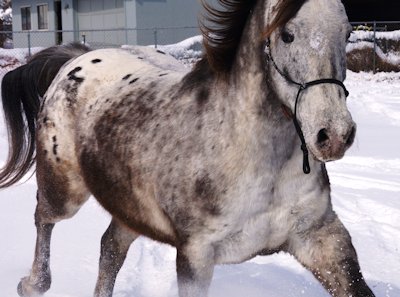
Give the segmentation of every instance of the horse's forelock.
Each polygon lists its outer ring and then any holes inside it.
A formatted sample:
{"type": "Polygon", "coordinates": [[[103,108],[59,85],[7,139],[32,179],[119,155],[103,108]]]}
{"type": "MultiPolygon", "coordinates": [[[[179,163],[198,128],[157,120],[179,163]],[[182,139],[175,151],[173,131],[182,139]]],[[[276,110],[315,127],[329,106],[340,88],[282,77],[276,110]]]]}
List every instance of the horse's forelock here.
{"type": "Polygon", "coordinates": [[[307,0],[280,0],[276,7],[274,9],[276,14],[273,20],[266,29],[262,36],[267,39],[275,30],[282,27],[293,18],[294,18],[300,9],[307,0]]]}

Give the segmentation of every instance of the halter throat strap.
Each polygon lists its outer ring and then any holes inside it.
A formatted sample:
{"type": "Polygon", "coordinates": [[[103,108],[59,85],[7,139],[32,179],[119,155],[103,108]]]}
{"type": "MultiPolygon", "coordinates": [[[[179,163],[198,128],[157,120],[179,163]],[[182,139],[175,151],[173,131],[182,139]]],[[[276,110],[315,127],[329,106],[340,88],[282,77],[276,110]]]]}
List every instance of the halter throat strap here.
{"type": "Polygon", "coordinates": [[[335,84],[341,87],[344,91],[346,97],[348,97],[349,93],[342,81],[335,79],[331,78],[323,79],[319,79],[304,83],[299,83],[292,79],[289,75],[285,73],[278,67],[273,58],[271,54],[270,47],[270,41],[268,38],[266,46],[266,52],[267,62],[271,62],[273,66],[276,70],[286,81],[299,87],[296,98],[295,102],[295,106],[293,118],[293,122],[297,133],[300,139],[301,143],[301,149],[303,153],[303,172],[308,175],[311,171],[309,160],[309,154],[304,135],[301,128],[300,124],[297,118],[297,112],[300,96],[301,98],[301,93],[311,87],[322,84],[335,84]]]}

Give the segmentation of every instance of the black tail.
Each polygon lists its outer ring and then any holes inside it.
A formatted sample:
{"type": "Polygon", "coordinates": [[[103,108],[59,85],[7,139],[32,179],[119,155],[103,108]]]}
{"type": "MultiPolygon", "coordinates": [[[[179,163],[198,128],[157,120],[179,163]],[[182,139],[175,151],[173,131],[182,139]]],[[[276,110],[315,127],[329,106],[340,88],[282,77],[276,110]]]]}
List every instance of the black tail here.
{"type": "Polygon", "coordinates": [[[2,80],[1,89],[2,101],[8,134],[9,144],[9,152],[7,161],[5,165],[0,171],[0,188],[5,188],[14,184],[20,180],[35,163],[35,140],[36,120],[41,100],[54,78],[62,66],[68,61],[89,51],[89,47],[77,43],[67,45],[50,47],[34,55],[27,64],[7,73],[2,80]]]}

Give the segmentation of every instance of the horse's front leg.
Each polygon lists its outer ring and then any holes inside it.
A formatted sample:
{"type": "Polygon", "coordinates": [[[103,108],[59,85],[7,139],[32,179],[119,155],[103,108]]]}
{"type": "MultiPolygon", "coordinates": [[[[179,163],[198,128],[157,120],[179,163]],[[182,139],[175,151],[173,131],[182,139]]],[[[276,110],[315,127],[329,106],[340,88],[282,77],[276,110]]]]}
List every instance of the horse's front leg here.
{"type": "Polygon", "coordinates": [[[339,297],[373,297],[375,296],[366,283],[361,273],[355,249],[352,244],[350,235],[338,218],[336,214],[332,211],[319,226],[315,226],[304,232],[298,233],[291,237],[289,244],[289,252],[293,254],[303,265],[311,271],[332,296],[339,297]]]}
{"type": "Polygon", "coordinates": [[[203,297],[207,296],[208,291],[211,281],[215,264],[214,259],[214,252],[212,247],[203,245],[205,244],[199,241],[196,245],[194,241],[189,244],[185,244],[184,246],[177,249],[177,272],[179,295],[181,297],[203,297]]]}

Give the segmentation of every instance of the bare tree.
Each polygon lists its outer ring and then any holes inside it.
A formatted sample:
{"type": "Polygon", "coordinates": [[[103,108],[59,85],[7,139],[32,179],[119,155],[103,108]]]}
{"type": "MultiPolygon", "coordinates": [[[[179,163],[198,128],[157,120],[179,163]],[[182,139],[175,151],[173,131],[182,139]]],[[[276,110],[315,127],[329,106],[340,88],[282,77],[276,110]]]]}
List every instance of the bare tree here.
{"type": "Polygon", "coordinates": [[[0,47],[4,47],[4,42],[7,40],[9,33],[8,34],[4,31],[10,31],[12,28],[12,13],[11,0],[1,0],[0,3],[0,47]]]}

